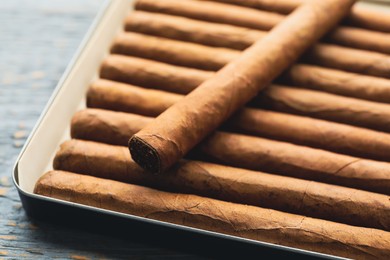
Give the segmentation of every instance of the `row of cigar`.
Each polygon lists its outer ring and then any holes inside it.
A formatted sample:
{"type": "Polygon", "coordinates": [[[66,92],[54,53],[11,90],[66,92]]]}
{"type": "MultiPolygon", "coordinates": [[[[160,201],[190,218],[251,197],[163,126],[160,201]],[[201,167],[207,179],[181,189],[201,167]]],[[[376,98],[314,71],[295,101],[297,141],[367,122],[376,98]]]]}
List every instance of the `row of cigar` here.
{"type": "Polygon", "coordinates": [[[125,30],[114,40],[110,54],[101,64],[100,79],[92,83],[86,95],[88,108],[75,113],[71,123],[71,140],[63,142],[54,159],[53,170],[42,176],[36,184],[34,193],[106,209],[207,230],[334,255],[362,259],[385,258],[390,255],[390,92],[390,22],[357,8],[352,9],[348,19],[305,53],[300,60],[285,71],[278,79],[197,146],[182,160],[163,175],[150,175],[134,162],[126,146],[130,137],[142,129],[162,113],[215,74],[220,68],[240,56],[240,52],[265,34],[304,0],[285,0],[277,1],[255,0],[248,1],[234,0],[203,1],[189,0],[138,0],[132,13],[125,19],[125,30]]]}

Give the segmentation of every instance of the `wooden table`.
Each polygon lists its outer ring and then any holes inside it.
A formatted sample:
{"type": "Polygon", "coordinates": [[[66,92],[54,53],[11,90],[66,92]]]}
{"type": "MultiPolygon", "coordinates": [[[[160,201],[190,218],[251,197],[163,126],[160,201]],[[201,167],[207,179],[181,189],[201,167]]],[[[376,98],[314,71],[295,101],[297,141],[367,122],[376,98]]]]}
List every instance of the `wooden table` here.
{"type": "Polygon", "coordinates": [[[33,127],[70,59],[76,50],[98,10],[102,0],[1,0],[0,7],[0,157],[0,259],[51,259],[55,258],[64,259],[121,259],[138,258],[142,259],[159,258],[177,258],[196,259],[200,257],[183,252],[143,243],[81,230],[29,219],[22,207],[11,177],[13,165],[29,133],[33,127]]]}

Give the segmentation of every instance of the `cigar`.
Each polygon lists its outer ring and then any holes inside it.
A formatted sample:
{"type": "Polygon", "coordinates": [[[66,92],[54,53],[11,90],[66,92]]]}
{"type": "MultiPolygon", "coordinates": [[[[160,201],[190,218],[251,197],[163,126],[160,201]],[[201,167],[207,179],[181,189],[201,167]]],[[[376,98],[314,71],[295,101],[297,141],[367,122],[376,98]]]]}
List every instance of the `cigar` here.
{"type": "Polygon", "coordinates": [[[263,38],[268,32],[228,25],[223,25],[189,19],[161,14],[155,14],[139,11],[135,11],[125,19],[125,30],[146,34],[187,41],[218,47],[222,47],[243,50],[250,46],[259,39],[263,38]]]}
{"type": "Polygon", "coordinates": [[[390,33],[379,32],[375,31],[371,31],[359,28],[347,27],[342,27],[340,26],[334,30],[325,37],[325,40],[335,44],[361,49],[389,54],[390,54],[390,33]]]}
{"type": "MultiPolygon", "coordinates": [[[[324,93],[317,91],[292,88],[287,88],[276,85],[270,85],[267,90],[262,93],[252,102],[252,106],[260,106],[264,108],[318,118],[343,123],[389,132],[390,106],[385,104],[345,97],[324,93]]],[[[187,68],[174,66],[157,62],[147,61],[150,66],[140,75],[136,74],[138,70],[143,68],[143,62],[138,63],[138,59],[126,66],[128,57],[116,55],[114,60],[109,56],[102,68],[105,78],[112,80],[117,80],[121,81],[123,77],[129,78],[128,83],[134,83],[134,78],[141,79],[136,83],[143,83],[139,86],[149,87],[153,84],[160,84],[155,86],[162,90],[172,91],[172,86],[177,86],[181,90],[175,89],[182,94],[187,94],[195,89],[199,84],[213,76],[213,72],[208,72],[204,73],[199,70],[189,69],[187,74],[187,68]],[[108,72],[112,70],[119,71],[116,67],[120,67],[121,71],[120,76],[108,72]],[[184,81],[188,82],[188,86],[182,85],[184,81]],[[114,69],[108,68],[108,63],[114,69]],[[171,72],[175,71],[175,74],[171,74],[171,72]]]]}
{"type": "MultiPolygon", "coordinates": [[[[269,140],[263,138],[217,131],[190,153],[188,158],[205,160],[231,166],[274,173],[304,179],[312,180],[381,193],[390,194],[390,164],[353,157],[284,142],[269,140]]],[[[87,110],[76,114],[72,120],[71,131],[72,138],[83,139],[121,145],[126,145],[129,137],[153,121],[151,119],[135,115],[129,115],[106,111],[87,110]]]]}
{"type": "Polygon", "coordinates": [[[141,88],[136,86],[130,85],[108,80],[99,79],[91,84],[86,96],[87,98],[87,107],[107,109],[117,111],[129,112],[154,117],[160,114],[172,105],[180,100],[183,96],[178,94],[152,89],[141,88]]]}
{"type": "Polygon", "coordinates": [[[265,36],[268,32],[230,25],[212,23],[176,16],[138,11],[134,11],[130,15],[126,17],[125,24],[125,30],[138,33],[156,36],[176,40],[196,43],[209,46],[227,48],[239,50],[243,50],[247,48],[257,41],[265,36]]]}
{"type": "Polygon", "coordinates": [[[353,225],[390,230],[390,219],[385,217],[390,213],[389,196],[348,188],[264,173],[203,162],[191,161],[181,161],[178,166],[171,170],[164,176],[152,176],[144,172],[131,158],[125,147],[115,146],[85,141],[73,140],[63,143],[55,158],[54,165],[56,170],[61,170],[90,175],[107,179],[111,179],[173,192],[194,194],[237,203],[270,208],[286,212],[330,220],[353,225]]]}
{"type": "MultiPolygon", "coordinates": [[[[264,38],[267,32],[229,25],[212,23],[175,16],[137,11],[127,17],[125,26],[127,31],[140,33],[182,41],[191,42],[217,47],[231,48],[238,50],[243,50],[250,46],[257,40],[264,38]],[[242,30],[248,30],[246,33],[242,30]]],[[[390,77],[390,56],[385,54],[371,51],[350,48],[329,44],[319,43],[306,51],[304,57],[302,57],[303,61],[312,63],[323,66],[340,69],[347,71],[383,77],[390,77]]]]}
{"type": "Polygon", "coordinates": [[[390,132],[390,105],[379,103],[334,95],[317,91],[294,88],[284,86],[274,85],[267,89],[252,102],[255,106],[266,107],[270,109],[282,112],[291,113],[328,120],[343,123],[369,128],[381,131],[390,132]]]}
{"type": "MultiPolygon", "coordinates": [[[[258,109],[245,108],[238,112],[222,126],[222,129],[239,133],[274,139],[350,155],[377,160],[389,161],[390,147],[390,138],[389,134],[358,127],[306,117],[258,109]]],[[[100,108],[139,114],[144,116],[155,117],[179,100],[183,96],[167,92],[142,88],[125,84],[102,80],[97,80],[90,88],[87,95],[87,106],[93,108],[100,108]]],[[[75,138],[88,139],[88,136],[94,135],[92,140],[118,145],[124,145],[130,136],[145,126],[152,119],[146,117],[130,114],[112,112],[103,110],[88,109],[81,112],[79,116],[74,116],[75,120],[72,126],[76,127],[77,118],[81,118],[82,125],[89,121],[104,122],[104,125],[112,125],[111,129],[120,130],[110,134],[102,134],[98,131],[95,135],[93,130],[97,130],[98,126],[84,127],[71,135],[75,138]],[[133,131],[132,125],[139,126],[133,131]],[[129,117],[126,124],[125,117],[129,117]],[[134,117],[139,119],[135,121],[134,117]]]]}
{"type": "Polygon", "coordinates": [[[169,108],[129,140],[129,149],[134,160],[142,167],[152,173],[161,173],[170,167],[187,153],[197,144],[214,130],[273,80],[285,69],[293,63],[308,47],[322,36],[346,14],[354,2],[353,0],[340,2],[334,0],[323,2],[315,2],[304,4],[285,19],[264,38],[257,41],[237,58],[217,72],[213,77],[203,83],[184,98],[169,108]],[[322,23],[320,28],[315,24],[322,23]],[[332,16],[328,15],[331,10],[332,16]]]}
{"type": "Polygon", "coordinates": [[[117,81],[153,88],[162,88],[165,90],[182,94],[190,92],[204,81],[212,77],[215,73],[210,72],[178,67],[164,67],[165,69],[161,71],[161,68],[164,64],[134,57],[117,55],[111,55],[103,61],[100,72],[100,77],[106,79],[113,79],[117,81]],[[174,76],[179,73],[182,77],[179,78],[174,76]]]}
{"type": "Polygon", "coordinates": [[[286,71],[278,81],[292,85],[330,93],[378,102],[390,103],[390,80],[385,78],[376,77],[346,72],[339,70],[332,69],[308,65],[302,64],[296,64],[286,71]]]}
{"type": "Polygon", "coordinates": [[[42,176],[35,185],[34,193],[72,202],[157,220],[256,240],[273,243],[342,256],[364,259],[385,258],[389,253],[390,237],[389,232],[374,229],[358,227],[286,213],[269,209],[233,203],[192,195],[171,193],[125,183],[62,171],[51,171],[42,176]]]}
{"type": "MultiPolygon", "coordinates": [[[[111,51],[114,53],[135,56],[147,59],[155,60],[175,65],[195,68],[203,70],[218,70],[231,61],[239,56],[240,52],[229,49],[211,47],[190,43],[177,41],[164,38],[145,35],[130,32],[121,34],[115,39],[111,51]]],[[[390,80],[383,78],[363,75],[332,69],[298,63],[286,70],[283,78],[278,80],[292,85],[348,96],[375,101],[390,103],[390,80]]],[[[137,69],[142,66],[141,61],[138,65],[132,64],[137,69]]],[[[163,70],[168,67],[162,65],[157,68],[163,70]]],[[[128,74],[133,74],[136,72],[129,68],[128,74]]]]}
{"type": "Polygon", "coordinates": [[[259,30],[269,30],[271,29],[285,18],[285,16],[277,13],[252,9],[253,8],[248,8],[215,2],[207,1],[202,2],[190,0],[171,0],[167,1],[155,0],[137,0],[134,6],[135,10],[150,12],[167,14],[177,16],[181,16],[193,19],[215,23],[227,24],[259,30]]]}
{"type": "MultiPolygon", "coordinates": [[[[297,7],[304,3],[304,0],[280,0],[276,1],[268,0],[211,0],[211,1],[230,4],[252,8],[257,9],[269,11],[284,14],[288,14],[295,10],[297,7]]],[[[210,0],[205,0],[208,1],[210,0]]]]}
{"type": "Polygon", "coordinates": [[[316,44],[301,58],[306,61],[321,66],[344,70],[356,73],[365,74],[373,76],[389,78],[390,76],[390,56],[385,54],[349,48],[328,44],[316,44]]]}
{"type": "MultiPolygon", "coordinates": [[[[270,30],[286,17],[276,13],[263,11],[255,9],[214,2],[202,2],[190,0],[183,1],[181,0],[171,0],[167,1],[155,0],[137,0],[135,4],[135,9],[143,11],[160,13],[185,17],[193,19],[217,23],[227,24],[261,30],[270,30]]],[[[350,47],[382,52],[390,54],[390,34],[381,32],[371,31],[359,28],[340,26],[326,35],[325,40],[333,43],[350,47]]]]}
{"type": "MultiPolygon", "coordinates": [[[[357,6],[353,6],[350,12],[347,16],[344,22],[351,25],[368,29],[386,32],[390,32],[390,18],[387,13],[370,10],[366,8],[361,7],[357,6]]],[[[306,0],[280,0],[276,1],[262,0],[213,0],[211,1],[249,7],[278,13],[287,14],[293,11],[297,7],[306,0]]]]}
{"type": "Polygon", "coordinates": [[[158,89],[180,94],[188,94],[204,82],[212,78],[216,74],[211,71],[206,71],[176,66],[150,60],[128,56],[112,54],[107,57],[103,62],[100,71],[100,77],[107,80],[116,81],[133,85],[141,86],[147,88],[158,89]]]}
{"type": "Polygon", "coordinates": [[[196,68],[198,69],[215,71],[220,69],[228,63],[239,56],[240,52],[232,49],[211,47],[194,43],[171,40],[167,38],[157,37],[131,32],[126,32],[120,34],[115,38],[111,49],[111,53],[138,57],[146,59],[153,60],[180,66],[196,68]]]}
{"type": "Polygon", "coordinates": [[[357,26],[369,29],[374,30],[385,32],[390,32],[390,17],[387,13],[374,11],[375,10],[370,10],[360,7],[356,6],[352,8],[351,14],[347,17],[346,22],[354,26],[357,26]]]}

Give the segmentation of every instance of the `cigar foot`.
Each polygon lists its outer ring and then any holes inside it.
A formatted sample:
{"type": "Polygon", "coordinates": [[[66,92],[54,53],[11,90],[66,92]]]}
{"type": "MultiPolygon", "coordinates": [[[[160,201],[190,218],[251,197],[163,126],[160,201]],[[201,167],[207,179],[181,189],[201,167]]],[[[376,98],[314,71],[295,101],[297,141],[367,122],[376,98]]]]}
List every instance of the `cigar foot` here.
{"type": "Polygon", "coordinates": [[[132,136],[134,137],[131,137],[128,143],[129,150],[133,160],[144,169],[149,172],[154,173],[160,173],[161,166],[160,159],[159,155],[156,149],[136,136],[132,136]]]}

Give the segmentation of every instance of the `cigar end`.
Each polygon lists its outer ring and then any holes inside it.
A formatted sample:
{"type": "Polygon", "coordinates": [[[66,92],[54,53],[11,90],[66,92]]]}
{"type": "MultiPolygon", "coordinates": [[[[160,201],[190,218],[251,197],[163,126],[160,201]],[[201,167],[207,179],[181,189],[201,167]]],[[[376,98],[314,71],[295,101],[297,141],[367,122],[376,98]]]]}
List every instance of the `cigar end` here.
{"type": "Polygon", "coordinates": [[[140,138],[136,136],[132,136],[129,141],[128,144],[129,149],[133,160],[146,171],[151,173],[158,174],[161,172],[160,162],[160,158],[159,155],[155,149],[147,143],[140,138]]]}

